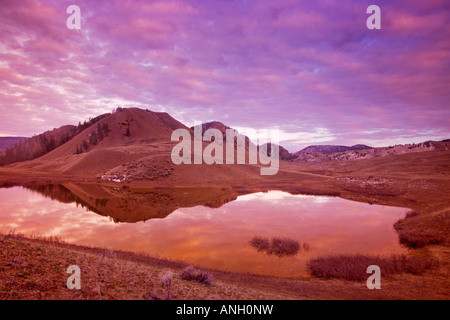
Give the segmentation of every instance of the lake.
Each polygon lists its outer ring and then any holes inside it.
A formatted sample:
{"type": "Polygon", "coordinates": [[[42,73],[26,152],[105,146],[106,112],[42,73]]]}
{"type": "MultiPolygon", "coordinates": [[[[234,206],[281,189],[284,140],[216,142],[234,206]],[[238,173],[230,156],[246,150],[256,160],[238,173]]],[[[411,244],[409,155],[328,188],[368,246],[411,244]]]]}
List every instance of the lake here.
{"type": "Polygon", "coordinates": [[[154,218],[132,223],[119,223],[104,213],[107,209],[106,200],[97,202],[105,208],[101,215],[80,206],[80,202],[67,195],[49,198],[41,193],[21,187],[0,189],[0,200],[2,204],[0,215],[0,232],[6,233],[12,231],[45,236],[56,236],[70,243],[146,253],[153,256],[183,261],[197,266],[236,272],[287,277],[308,276],[307,261],[314,257],[330,254],[395,254],[408,252],[399,243],[393,224],[405,216],[407,209],[361,203],[334,197],[295,195],[279,191],[270,191],[239,196],[219,207],[195,206],[177,209],[163,218],[154,218]],[[288,238],[300,242],[300,250],[296,255],[280,257],[256,250],[249,242],[255,237],[267,238],[288,238]]]}

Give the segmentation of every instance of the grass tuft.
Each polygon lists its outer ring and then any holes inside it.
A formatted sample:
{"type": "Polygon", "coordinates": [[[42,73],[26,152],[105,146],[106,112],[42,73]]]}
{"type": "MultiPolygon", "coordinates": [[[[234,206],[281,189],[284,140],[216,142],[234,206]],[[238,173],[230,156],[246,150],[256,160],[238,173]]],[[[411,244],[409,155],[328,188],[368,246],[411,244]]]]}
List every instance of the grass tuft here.
{"type": "Polygon", "coordinates": [[[212,286],[213,285],[215,281],[213,275],[208,272],[197,269],[192,266],[187,266],[189,267],[184,268],[180,275],[180,278],[184,280],[191,281],[195,281],[199,283],[204,284],[208,286],[212,286]]]}

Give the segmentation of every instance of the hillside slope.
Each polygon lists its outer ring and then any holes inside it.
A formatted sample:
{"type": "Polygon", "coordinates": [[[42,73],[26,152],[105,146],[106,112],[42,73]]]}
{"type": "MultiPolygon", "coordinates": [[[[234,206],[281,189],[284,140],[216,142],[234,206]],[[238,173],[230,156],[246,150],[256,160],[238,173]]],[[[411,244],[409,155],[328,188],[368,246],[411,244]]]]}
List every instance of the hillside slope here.
{"type": "Polygon", "coordinates": [[[0,165],[3,165],[30,160],[38,158],[54,150],[72,139],[74,136],[92,126],[102,119],[108,116],[110,114],[103,114],[83,123],[79,122],[78,126],[71,125],[67,125],[47,131],[41,134],[23,140],[11,146],[0,153],[0,165]]]}
{"type": "Polygon", "coordinates": [[[143,110],[135,108],[122,109],[102,119],[95,124],[84,130],[67,142],[52,151],[37,159],[12,165],[14,168],[80,175],[86,175],[99,174],[109,169],[146,157],[164,153],[170,157],[171,144],[170,140],[173,130],[180,128],[189,130],[188,128],[167,114],[143,110]]]}

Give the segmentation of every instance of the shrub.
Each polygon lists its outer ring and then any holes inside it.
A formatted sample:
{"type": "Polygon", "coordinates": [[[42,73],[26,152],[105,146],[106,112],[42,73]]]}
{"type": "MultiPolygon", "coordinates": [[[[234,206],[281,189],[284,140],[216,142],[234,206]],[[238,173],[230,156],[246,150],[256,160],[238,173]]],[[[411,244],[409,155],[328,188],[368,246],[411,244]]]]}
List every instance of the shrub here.
{"type": "Polygon", "coordinates": [[[215,280],[211,274],[205,271],[202,271],[193,267],[194,266],[188,266],[181,272],[180,277],[181,279],[189,281],[195,281],[209,286],[213,285],[215,280]]]}
{"type": "Polygon", "coordinates": [[[366,272],[369,265],[376,265],[380,267],[382,276],[390,276],[402,273],[421,274],[426,270],[431,268],[433,263],[430,259],[414,257],[409,258],[404,255],[393,255],[388,257],[384,257],[367,255],[332,255],[318,258],[308,261],[308,267],[312,275],[322,278],[336,278],[354,281],[360,281],[365,280],[369,276],[366,272]]]}
{"type": "Polygon", "coordinates": [[[405,216],[404,219],[409,218],[416,216],[420,215],[419,214],[419,212],[412,210],[410,211],[408,211],[405,216]]]}
{"type": "Polygon", "coordinates": [[[269,251],[270,244],[268,239],[260,237],[255,237],[250,241],[250,245],[255,248],[258,252],[265,251],[265,252],[269,251]]]}
{"type": "MultiPolygon", "coordinates": [[[[445,243],[446,241],[445,235],[441,232],[426,230],[425,227],[416,224],[415,226],[408,220],[419,215],[419,212],[415,211],[409,211],[402,220],[401,219],[394,224],[394,228],[395,228],[399,235],[399,240],[401,244],[411,248],[421,248],[430,245],[437,245],[445,243]]],[[[437,223],[442,224],[440,221],[437,223]]]]}
{"type": "MultiPolygon", "coordinates": [[[[291,239],[287,238],[272,238],[270,242],[269,239],[261,237],[255,237],[250,240],[249,244],[253,247],[259,252],[264,252],[270,255],[275,255],[279,257],[287,256],[296,255],[300,249],[300,243],[296,240],[291,239]]],[[[309,244],[304,243],[303,245],[305,250],[309,250],[309,244]]]]}
{"type": "Polygon", "coordinates": [[[114,251],[110,249],[105,249],[102,255],[102,257],[111,259],[115,259],[116,257],[116,255],[114,251]]]}
{"type": "Polygon", "coordinates": [[[422,232],[416,230],[414,231],[406,232],[404,231],[399,234],[399,239],[400,243],[408,247],[413,248],[421,248],[430,245],[436,245],[441,244],[445,242],[445,240],[443,236],[436,233],[422,232]]]}
{"type": "Polygon", "coordinates": [[[310,246],[309,243],[304,243],[303,242],[302,247],[304,251],[309,251],[310,250],[310,246]]]}
{"type": "Polygon", "coordinates": [[[286,238],[273,238],[271,242],[271,244],[268,253],[276,255],[280,257],[285,256],[296,255],[300,249],[300,245],[298,241],[286,238]]]}
{"type": "Polygon", "coordinates": [[[170,270],[166,272],[160,277],[161,284],[167,288],[167,290],[166,299],[169,300],[170,298],[170,288],[172,283],[173,277],[173,272],[170,270]]]}

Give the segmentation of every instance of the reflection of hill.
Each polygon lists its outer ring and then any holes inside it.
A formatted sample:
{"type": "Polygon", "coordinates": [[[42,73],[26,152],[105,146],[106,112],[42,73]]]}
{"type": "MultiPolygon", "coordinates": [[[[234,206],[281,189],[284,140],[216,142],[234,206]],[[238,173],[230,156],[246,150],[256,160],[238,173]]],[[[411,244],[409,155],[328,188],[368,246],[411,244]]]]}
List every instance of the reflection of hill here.
{"type": "Polygon", "coordinates": [[[156,218],[164,218],[174,211],[179,208],[201,205],[211,207],[219,207],[228,202],[235,200],[239,196],[237,192],[230,188],[187,188],[183,187],[171,188],[119,188],[89,184],[74,184],[70,183],[65,185],[54,184],[27,186],[26,188],[36,191],[45,196],[64,203],[77,203],[91,211],[101,215],[111,217],[114,222],[136,222],[156,218]]]}

